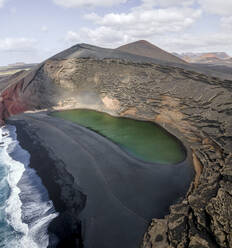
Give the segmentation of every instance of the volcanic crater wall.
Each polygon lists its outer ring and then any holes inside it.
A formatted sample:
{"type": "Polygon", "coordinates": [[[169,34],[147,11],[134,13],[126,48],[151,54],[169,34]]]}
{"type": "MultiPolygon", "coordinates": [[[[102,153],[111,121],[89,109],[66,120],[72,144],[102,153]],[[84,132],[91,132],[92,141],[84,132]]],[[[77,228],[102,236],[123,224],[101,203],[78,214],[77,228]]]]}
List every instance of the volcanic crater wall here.
{"type": "Polygon", "coordinates": [[[70,59],[50,59],[23,78],[17,80],[2,92],[1,97],[0,116],[3,121],[10,115],[27,110],[43,109],[88,108],[104,111],[119,116],[127,116],[137,119],[151,120],[158,123],[180,138],[193,152],[193,158],[197,176],[185,198],[177,204],[171,207],[170,214],[163,220],[153,220],[151,225],[144,239],[143,247],[232,247],[232,169],[232,82],[227,80],[221,80],[175,67],[163,66],[155,64],[141,63],[134,63],[123,60],[115,59],[72,58],[70,59]]]}

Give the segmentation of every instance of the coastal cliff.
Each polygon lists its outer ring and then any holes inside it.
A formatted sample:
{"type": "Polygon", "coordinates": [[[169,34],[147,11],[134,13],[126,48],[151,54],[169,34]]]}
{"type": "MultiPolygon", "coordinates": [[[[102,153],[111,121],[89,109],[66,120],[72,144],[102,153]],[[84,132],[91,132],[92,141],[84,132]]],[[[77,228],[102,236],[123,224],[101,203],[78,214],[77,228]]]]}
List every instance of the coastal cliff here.
{"type": "Polygon", "coordinates": [[[2,89],[1,97],[0,116],[2,121],[13,115],[27,110],[88,108],[103,111],[116,116],[127,116],[132,118],[153,121],[159,124],[175,135],[191,150],[196,173],[195,180],[192,184],[185,198],[170,208],[170,214],[163,219],[154,219],[144,237],[143,247],[193,247],[232,247],[232,211],[231,207],[232,201],[232,176],[231,172],[232,156],[232,81],[220,79],[189,70],[180,66],[160,63],[141,57],[118,52],[112,55],[111,51],[104,54],[97,50],[93,55],[93,47],[91,53],[84,48],[77,47],[57,55],[46,61],[33,70],[23,75],[19,74],[11,80],[6,88],[2,89]]]}

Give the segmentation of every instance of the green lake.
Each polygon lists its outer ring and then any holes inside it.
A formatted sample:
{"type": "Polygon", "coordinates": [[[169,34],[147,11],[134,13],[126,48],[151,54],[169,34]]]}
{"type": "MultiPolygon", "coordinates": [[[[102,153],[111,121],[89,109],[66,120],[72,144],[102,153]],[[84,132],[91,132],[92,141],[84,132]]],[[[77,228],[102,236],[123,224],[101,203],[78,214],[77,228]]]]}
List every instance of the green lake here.
{"type": "Polygon", "coordinates": [[[115,117],[108,114],[92,110],[82,109],[77,109],[73,110],[69,110],[54,112],[50,115],[74,122],[80,125],[90,129],[106,137],[134,156],[144,161],[153,163],[170,164],[178,163],[184,160],[186,156],[186,153],[184,148],[180,141],[158,125],[152,122],[135,120],[129,118],[115,117]]]}

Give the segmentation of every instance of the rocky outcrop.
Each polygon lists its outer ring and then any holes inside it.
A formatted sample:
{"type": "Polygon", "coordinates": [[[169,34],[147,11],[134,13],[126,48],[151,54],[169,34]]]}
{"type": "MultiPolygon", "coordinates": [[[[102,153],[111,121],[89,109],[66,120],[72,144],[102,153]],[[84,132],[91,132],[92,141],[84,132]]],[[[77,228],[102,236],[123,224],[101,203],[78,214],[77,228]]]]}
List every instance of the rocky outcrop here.
{"type": "MultiPolygon", "coordinates": [[[[206,165],[201,176],[198,187],[190,190],[185,200],[178,204],[171,207],[169,216],[166,216],[165,220],[153,220],[148,232],[146,233],[142,247],[190,247],[194,248],[197,247],[211,248],[216,247],[232,247],[231,231],[232,209],[231,211],[232,197],[231,193],[232,185],[230,176],[231,172],[231,158],[227,158],[224,165],[224,161],[220,163],[218,161],[205,163],[206,165]]],[[[201,153],[205,153],[203,149],[201,153]]]]}
{"type": "Polygon", "coordinates": [[[48,60],[34,71],[10,86],[2,94],[2,118],[6,118],[10,114],[17,113],[26,109],[36,109],[89,108],[107,112],[119,116],[127,116],[137,119],[151,120],[158,123],[181,139],[193,152],[193,158],[197,176],[185,198],[170,208],[170,215],[166,216],[164,220],[153,220],[144,239],[143,247],[232,247],[232,175],[231,171],[232,153],[232,82],[228,80],[223,80],[187,70],[183,68],[139,61],[135,61],[116,58],[97,58],[93,56],[83,59],[81,50],[73,51],[67,51],[48,60]]]}

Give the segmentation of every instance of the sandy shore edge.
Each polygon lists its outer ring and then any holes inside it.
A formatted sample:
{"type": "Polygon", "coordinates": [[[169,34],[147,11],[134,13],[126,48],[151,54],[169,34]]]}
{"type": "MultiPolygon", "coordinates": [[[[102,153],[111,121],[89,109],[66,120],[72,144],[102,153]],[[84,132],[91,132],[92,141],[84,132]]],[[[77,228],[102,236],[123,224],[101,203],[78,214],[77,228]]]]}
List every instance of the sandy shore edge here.
{"type": "MultiPolygon", "coordinates": [[[[41,179],[48,192],[49,196],[53,203],[56,210],[60,215],[50,223],[48,231],[50,236],[50,243],[49,248],[57,247],[58,248],[71,248],[82,247],[81,226],[78,219],[74,219],[71,215],[70,208],[71,205],[76,203],[69,199],[68,194],[76,195],[78,191],[73,184],[74,180],[72,176],[67,171],[61,161],[57,160],[45,147],[45,146],[40,143],[39,138],[30,132],[30,127],[25,121],[13,121],[9,120],[7,124],[16,126],[17,132],[17,138],[22,148],[26,150],[30,153],[30,167],[36,170],[37,174],[41,179]],[[53,234],[59,239],[59,244],[53,244],[53,234]]],[[[85,205],[85,196],[79,192],[79,195],[77,204],[80,205],[79,209],[76,214],[78,214],[85,205]]]]}

